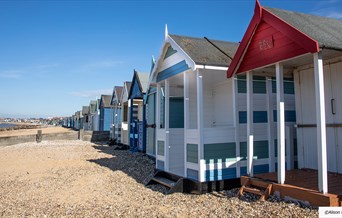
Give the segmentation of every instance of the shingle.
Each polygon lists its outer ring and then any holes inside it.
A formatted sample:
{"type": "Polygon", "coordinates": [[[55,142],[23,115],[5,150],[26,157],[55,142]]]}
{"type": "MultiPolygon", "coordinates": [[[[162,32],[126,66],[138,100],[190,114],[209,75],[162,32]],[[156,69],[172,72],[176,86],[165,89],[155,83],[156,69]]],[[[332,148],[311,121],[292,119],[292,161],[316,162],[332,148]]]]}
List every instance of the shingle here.
{"type": "Polygon", "coordinates": [[[170,36],[190,57],[196,64],[211,65],[216,66],[223,66],[228,67],[232,61],[229,57],[233,58],[239,44],[238,43],[215,40],[209,39],[214,45],[213,45],[204,38],[199,38],[183,36],[175,35],[170,34],[170,36]],[[214,46],[215,44],[218,48],[214,46]],[[223,52],[219,51],[222,50],[223,52]]]}
{"type": "Polygon", "coordinates": [[[273,14],[282,19],[291,25],[312,38],[318,42],[320,47],[323,48],[325,47],[335,49],[342,49],[342,21],[340,20],[323,17],[295,12],[279,9],[264,7],[267,11],[273,14]]]}

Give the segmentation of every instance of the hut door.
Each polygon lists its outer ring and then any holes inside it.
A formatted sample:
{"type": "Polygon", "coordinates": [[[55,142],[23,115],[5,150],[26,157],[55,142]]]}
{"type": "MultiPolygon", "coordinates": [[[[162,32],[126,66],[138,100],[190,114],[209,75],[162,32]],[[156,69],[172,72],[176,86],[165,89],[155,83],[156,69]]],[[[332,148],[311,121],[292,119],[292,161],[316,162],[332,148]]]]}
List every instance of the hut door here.
{"type": "MultiPolygon", "coordinates": [[[[342,173],[342,97],[341,93],[342,89],[340,85],[342,81],[342,62],[328,66],[330,67],[331,77],[330,79],[331,83],[331,90],[332,94],[330,99],[325,99],[328,100],[330,104],[326,109],[326,113],[333,117],[332,127],[328,127],[327,129],[332,129],[335,143],[334,147],[334,155],[335,155],[334,159],[336,162],[336,169],[334,172],[342,173]]],[[[328,159],[329,162],[329,156],[328,159]]]]}
{"type": "MultiPolygon", "coordinates": [[[[327,159],[328,171],[333,172],[342,173],[342,97],[341,93],[342,71],[342,62],[324,66],[324,74],[325,108],[326,119],[327,129],[326,127],[327,159]]],[[[300,81],[301,109],[302,113],[300,115],[302,124],[316,124],[315,95],[313,69],[308,69],[300,72],[300,81]]],[[[316,128],[312,127],[301,128],[298,132],[301,138],[303,146],[303,167],[317,169],[317,149],[316,128]]]]}
{"type": "Polygon", "coordinates": [[[170,97],[169,110],[169,132],[170,130],[169,145],[169,171],[177,175],[183,176],[184,172],[184,97],[170,97]]]}
{"type": "MultiPolygon", "coordinates": [[[[301,109],[299,113],[297,110],[299,124],[303,124],[304,126],[299,128],[297,132],[297,137],[299,137],[302,145],[303,156],[297,158],[302,161],[302,165],[299,167],[317,169],[318,162],[316,130],[316,109],[315,104],[316,100],[315,95],[315,87],[313,69],[307,69],[299,72],[300,89],[296,96],[299,95],[301,100],[299,103],[301,109]]],[[[336,136],[335,129],[329,125],[326,129],[328,171],[337,172],[337,159],[336,154],[338,153],[336,149],[336,136]]],[[[331,111],[331,99],[333,99],[333,89],[330,69],[326,65],[324,68],[324,76],[326,117],[326,123],[330,124],[334,123],[334,116],[331,111]]]]}
{"type": "Polygon", "coordinates": [[[147,130],[146,128],[147,133],[147,137],[146,142],[147,140],[146,149],[146,153],[154,156],[155,154],[156,156],[156,149],[155,145],[156,137],[156,122],[155,113],[156,115],[155,109],[156,105],[155,107],[156,96],[155,94],[151,94],[148,98],[148,102],[146,110],[147,116],[147,130]]]}
{"type": "Polygon", "coordinates": [[[130,127],[130,146],[132,150],[140,149],[138,147],[138,122],[137,120],[133,120],[132,122],[131,120],[130,127]]]}

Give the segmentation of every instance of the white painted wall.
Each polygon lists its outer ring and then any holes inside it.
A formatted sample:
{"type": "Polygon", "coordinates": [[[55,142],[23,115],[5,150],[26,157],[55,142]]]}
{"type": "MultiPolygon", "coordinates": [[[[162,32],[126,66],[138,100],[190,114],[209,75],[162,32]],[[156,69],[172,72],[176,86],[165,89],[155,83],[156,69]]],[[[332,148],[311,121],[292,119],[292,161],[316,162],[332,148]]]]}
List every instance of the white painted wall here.
{"type": "Polygon", "coordinates": [[[189,76],[189,129],[197,129],[197,90],[196,73],[192,71],[188,74],[189,76]]]}

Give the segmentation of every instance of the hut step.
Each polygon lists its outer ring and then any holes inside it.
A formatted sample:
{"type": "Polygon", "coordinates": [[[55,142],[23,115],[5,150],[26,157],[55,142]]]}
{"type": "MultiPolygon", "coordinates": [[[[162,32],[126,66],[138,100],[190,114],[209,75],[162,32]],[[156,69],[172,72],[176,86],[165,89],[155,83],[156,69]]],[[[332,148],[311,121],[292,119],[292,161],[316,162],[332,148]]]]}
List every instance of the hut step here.
{"type": "Polygon", "coordinates": [[[159,184],[164,186],[168,188],[169,189],[167,193],[169,194],[177,192],[183,192],[184,190],[184,178],[181,177],[167,172],[161,171],[157,171],[153,178],[146,184],[147,186],[153,184],[159,184]]]}
{"type": "Polygon", "coordinates": [[[259,189],[249,187],[245,187],[243,191],[246,192],[262,196],[264,194],[263,191],[262,191],[259,189]]]}
{"type": "Polygon", "coordinates": [[[262,181],[249,178],[250,179],[245,180],[244,184],[242,186],[239,191],[239,195],[242,196],[244,192],[253,193],[251,194],[259,195],[261,200],[263,201],[267,199],[271,193],[272,187],[272,183],[270,183],[262,181]]]}
{"type": "Polygon", "coordinates": [[[156,177],[151,179],[155,181],[155,182],[165,186],[171,189],[171,188],[175,186],[176,182],[177,181],[173,181],[169,179],[162,177],[156,177]]]}

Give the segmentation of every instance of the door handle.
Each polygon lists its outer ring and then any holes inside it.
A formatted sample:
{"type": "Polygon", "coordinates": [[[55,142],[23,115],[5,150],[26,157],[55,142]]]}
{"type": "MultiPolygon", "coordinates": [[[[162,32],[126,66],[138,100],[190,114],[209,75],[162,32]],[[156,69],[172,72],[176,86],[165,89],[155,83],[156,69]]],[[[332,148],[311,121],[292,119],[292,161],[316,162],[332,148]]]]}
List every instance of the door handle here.
{"type": "Polygon", "coordinates": [[[336,114],[335,107],[335,99],[331,99],[331,111],[334,116],[336,114]]]}

